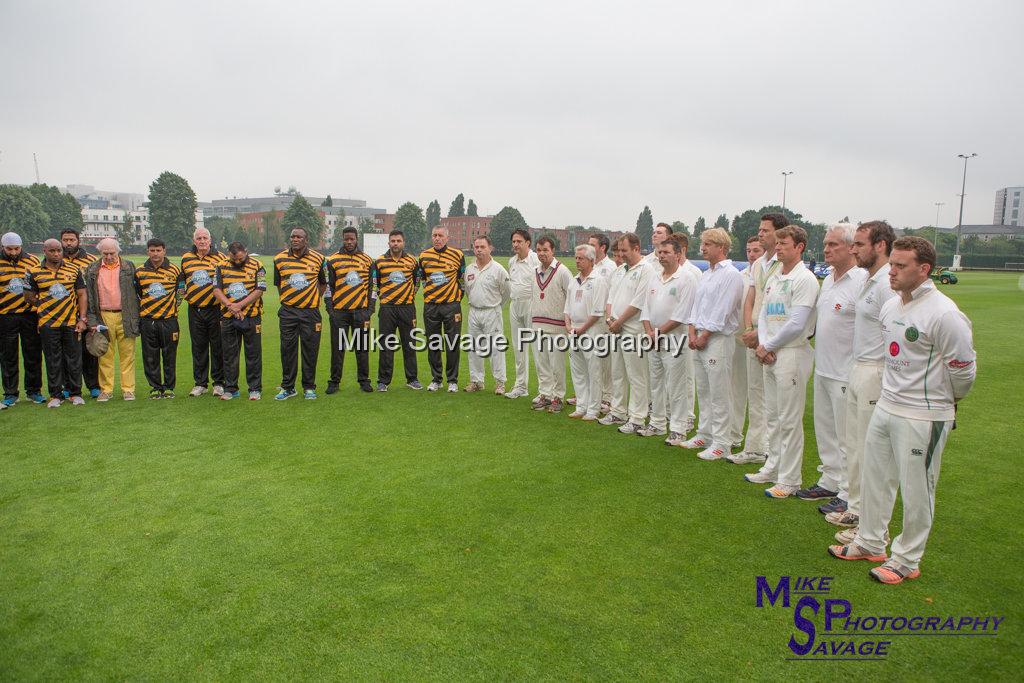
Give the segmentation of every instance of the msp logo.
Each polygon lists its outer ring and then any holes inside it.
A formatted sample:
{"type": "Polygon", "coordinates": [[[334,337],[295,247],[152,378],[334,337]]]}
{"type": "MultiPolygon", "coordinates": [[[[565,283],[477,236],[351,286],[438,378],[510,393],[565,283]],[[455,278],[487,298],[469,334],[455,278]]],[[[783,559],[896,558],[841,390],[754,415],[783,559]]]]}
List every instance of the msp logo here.
{"type": "Polygon", "coordinates": [[[901,349],[898,343],[894,341],[889,344],[889,351],[890,355],[894,357],[899,355],[901,349]]]}
{"type": "Polygon", "coordinates": [[[388,277],[389,281],[394,284],[397,285],[403,284],[406,280],[406,275],[402,272],[397,270],[390,273],[388,277]]]}
{"type": "Polygon", "coordinates": [[[51,286],[48,291],[50,297],[55,300],[59,301],[65,298],[69,295],[69,291],[63,285],[58,283],[51,286]]]}
{"type": "Polygon", "coordinates": [[[225,291],[227,296],[234,301],[237,301],[245,298],[249,293],[244,284],[236,282],[229,285],[225,291]]]}
{"type": "Polygon", "coordinates": [[[919,332],[916,327],[910,325],[905,331],[905,337],[908,342],[916,342],[919,338],[919,332]]]}
{"type": "Polygon", "coordinates": [[[190,280],[192,283],[198,287],[204,287],[211,284],[212,280],[208,271],[201,269],[196,271],[191,275],[190,280]]]}
{"type": "Polygon", "coordinates": [[[447,283],[448,279],[444,273],[438,271],[430,274],[429,278],[431,282],[434,286],[441,286],[447,283]]]}
{"type": "Polygon", "coordinates": [[[147,295],[152,298],[161,298],[167,295],[168,292],[162,283],[152,283],[147,288],[147,295]]]}
{"type": "Polygon", "coordinates": [[[308,279],[304,273],[293,273],[288,279],[289,288],[299,290],[307,288],[310,284],[308,279]]]}
{"type": "Polygon", "coordinates": [[[20,295],[24,293],[24,291],[27,287],[27,283],[21,278],[16,277],[11,280],[7,286],[7,291],[13,294],[20,295]]]}
{"type": "Polygon", "coordinates": [[[354,271],[350,271],[345,278],[345,284],[350,287],[355,287],[360,285],[362,281],[358,273],[354,271]]]}

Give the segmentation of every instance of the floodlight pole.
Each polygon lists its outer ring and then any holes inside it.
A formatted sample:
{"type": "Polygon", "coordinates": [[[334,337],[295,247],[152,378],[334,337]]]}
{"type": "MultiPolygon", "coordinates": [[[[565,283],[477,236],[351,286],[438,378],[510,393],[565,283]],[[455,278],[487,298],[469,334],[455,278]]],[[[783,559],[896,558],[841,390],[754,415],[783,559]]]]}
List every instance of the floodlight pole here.
{"type": "Polygon", "coordinates": [[[966,181],[967,162],[970,158],[977,157],[977,153],[972,153],[969,155],[961,154],[957,155],[964,160],[964,164],[962,184],[962,190],[960,196],[960,202],[959,215],[956,234],[956,240],[955,257],[960,255],[961,234],[966,181]]]}
{"type": "Polygon", "coordinates": [[[781,174],[783,175],[784,181],[782,204],[783,214],[786,206],[786,195],[787,187],[788,175],[791,175],[795,172],[789,171],[783,171],[781,174]]]}

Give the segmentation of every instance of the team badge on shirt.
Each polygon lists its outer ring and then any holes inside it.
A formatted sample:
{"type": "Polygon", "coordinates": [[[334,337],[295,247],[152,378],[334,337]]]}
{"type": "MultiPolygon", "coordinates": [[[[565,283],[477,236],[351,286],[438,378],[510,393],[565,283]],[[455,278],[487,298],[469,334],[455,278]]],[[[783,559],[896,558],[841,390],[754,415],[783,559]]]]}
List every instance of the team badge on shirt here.
{"type": "Polygon", "coordinates": [[[304,289],[309,286],[309,281],[304,273],[293,273],[288,279],[288,283],[291,288],[298,290],[304,289]]]}
{"type": "Polygon", "coordinates": [[[49,295],[52,299],[57,300],[61,300],[65,298],[69,295],[69,291],[61,284],[53,284],[49,289],[49,295]]]}
{"type": "Polygon", "coordinates": [[[396,285],[400,285],[406,281],[406,277],[404,273],[400,271],[396,270],[390,273],[388,277],[389,281],[396,285]]]}
{"type": "Polygon", "coordinates": [[[430,278],[431,282],[436,286],[441,286],[447,283],[448,279],[443,273],[439,272],[431,273],[430,278]]]}
{"type": "Polygon", "coordinates": [[[225,291],[228,297],[235,301],[243,299],[248,295],[248,291],[242,283],[231,283],[225,291]]]}
{"type": "Polygon", "coordinates": [[[345,284],[350,287],[354,287],[360,285],[362,281],[359,276],[355,271],[350,271],[345,278],[345,284]]]}
{"type": "Polygon", "coordinates": [[[193,284],[200,287],[204,287],[210,284],[212,280],[208,271],[200,269],[194,272],[190,278],[193,284]]]}
{"type": "Polygon", "coordinates": [[[905,338],[910,342],[914,342],[918,340],[919,336],[919,332],[916,327],[910,325],[905,331],[905,338]]]}
{"type": "Polygon", "coordinates": [[[167,295],[167,291],[162,283],[151,283],[147,288],[147,295],[152,298],[161,298],[167,295]]]}
{"type": "Polygon", "coordinates": [[[27,286],[25,280],[16,277],[11,280],[6,288],[8,292],[18,295],[23,294],[27,286]]]}

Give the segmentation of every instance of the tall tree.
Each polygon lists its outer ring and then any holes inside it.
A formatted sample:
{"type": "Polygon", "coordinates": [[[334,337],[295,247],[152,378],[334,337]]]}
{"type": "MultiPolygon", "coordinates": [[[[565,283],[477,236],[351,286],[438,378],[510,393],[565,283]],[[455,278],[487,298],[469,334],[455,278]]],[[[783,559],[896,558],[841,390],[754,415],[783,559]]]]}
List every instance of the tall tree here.
{"type": "Polygon", "coordinates": [[[468,203],[467,212],[467,216],[478,216],[478,209],[473,199],[470,199],[468,203]]]}
{"type": "Polygon", "coordinates": [[[639,215],[636,224],[636,236],[640,239],[641,249],[646,249],[646,247],[652,243],[653,229],[653,218],[652,213],[648,206],[645,206],[643,210],[639,215]]]}
{"type": "Polygon", "coordinates": [[[326,207],[333,207],[333,202],[332,198],[330,194],[328,194],[322,203],[321,206],[326,207]]]}
{"type": "Polygon", "coordinates": [[[674,233],[679,233],[686,234],[688,238],[690,233],[690,228],[682,221],[677,220],[672,222],[671,226],[674,233]]]}
{"type": "Polygon", "coordinates": [[[39,200],[48,216],[50,223],[50,233],[55,236],[59,236],[61,229],[72,228],[81,231],[84,225],[81,212],[81,207],[77,200],[69,193],[60,191],[56,186],[35,183],[28,188],[30,193],[39,200]]]}
{"type": "Polygon", "coordinates": [[[25,243],[27,252],[29,242],[39,242],[51,236],[58,237],[50,234],[50,220],[41,203],[27,188],[15,185],[6,184],[0,186],[0,232],[12,231],[20,235],[25,243]]]}
{"type": "Polygon", "coordinates": [[[397,209],[395,216],[394,229],[400,230],[404,233],[406,249],[413,253],[418,253],[427,243],[428,233],[422,209],[413,202],[406,202],[397,209]]]}
{"type": "Polygon", "coordinates": [[[121,224],[115,227],[115,236],[121,248],[126,248],[134,246],[139,237],[139,233],[134,224],[132,215],[130,210],[126,210],[121,224]]]}
{"type": "Polygon", "coordinates": [[[489,235],[498,253],[507,254],[511,253],[511,237],[514,230],[522,228],[526,230],[529,226],[519,211],[514,207],[506,206],[495,215],[490,224],[489,235]]]}
{"type": "Polygon", "coordinates": [[[195,225],[195,216],[197,205],[195,193],[184,178],[169,171],[164,171],[149,187],[149,203],[150,225],[153,235],[165,241],[169,247],[184,248],[191,244],[195,225]]]}
{"type": "Polygon", "coordinates": [[[821,253],[825,229],[824,224],[812,223],[803,219],[802,215],[788,209],[784,210],[779,205],[763,206],[760,210],[749,209],[734,218],[732,225],[732,230],[734,243],[731,252],[732,257],[738,260],[745,260],[745,250],[746,240],[752,235],[756,235],[760,224],[760,217],[768,213],[783,213],[789,223],[800,226],[808,232],[808,243],[805,253],[807,258],[816,253],[821,253]]]}
{"type": "Polygon", "coordinates": [[[373,220],[368,217],[364,216],[359,218],[358,222],[357,227],[359,234],[364,234],[374,231],[374,225],[373,220]]]}
{"type": "Polygon", "coordinates": [[[715,222],[713,227],[722,228],[728,230],[730,226],[730,221],[725,213],[719,215],[715,222]]]}
{"type": "Polygon", "coordinates": [[[459,193],[455,199],[451,203],[448,213],[448,217],[459,216],[465,216],[464,197],[463,193],[459,193]]]}
{"type": "Polygon", "coordinates": [[[260,248],[266,253],[274,252],[284,247],[286,241],[281,228],[283,214],[277,211],[268,211],[263,214],[261,219],[262,225],[262,235],[260,241],[260,248]]]}
{"type": "Polygon", "coordinates": [[[288,234],[294,228],[299,227],[306,230],[310,247],[315,248],[320,247],[325,227],[324,219],[320,212],[315,208],[300,194],[296,194],[285,213],[281,223],[285,233],[288,234]]]}
{"type": "Polygon", "coordinates": [[[439,203],[437,199],[435,199],[429,203],[426,212],[426,227],[428,232],[433,230],[433,228],[440,224],[441,216],[441,211],[439,203]]]}

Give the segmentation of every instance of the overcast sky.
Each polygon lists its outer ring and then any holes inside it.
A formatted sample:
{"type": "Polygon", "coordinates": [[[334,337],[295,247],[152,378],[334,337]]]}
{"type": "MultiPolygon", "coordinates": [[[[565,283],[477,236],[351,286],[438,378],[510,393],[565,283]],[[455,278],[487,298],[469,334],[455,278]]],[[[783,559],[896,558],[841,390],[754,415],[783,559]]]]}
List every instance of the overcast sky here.
{"type": "Polygon", "coordinates": [[[782,170],[792,170],[786,204],[813,220],[888,218],[899,226],[933,224],[937,202],[943,202],[940,225],[955,225],[962,166],[956,154],[977,152],[968,169],[965,223],[991,223],[995,190],[1024,182],[1024,1],[898,2],[559,1],[477,2],[291,2],[0,0],[0,182],[31,183],[35,151],[44,183],[143,192],[160,172],[171,169],[188,179],[200,199],[270,195],[275,185],[295,185],[305,194],[355,197],[393,212],[403,201],[440,200],[443,212],[458,191],[475,199],[483,215],[516,205],[531,225],[632,226],[645,203],[657,220],[694,222],[782,201],[782,170]]]}

